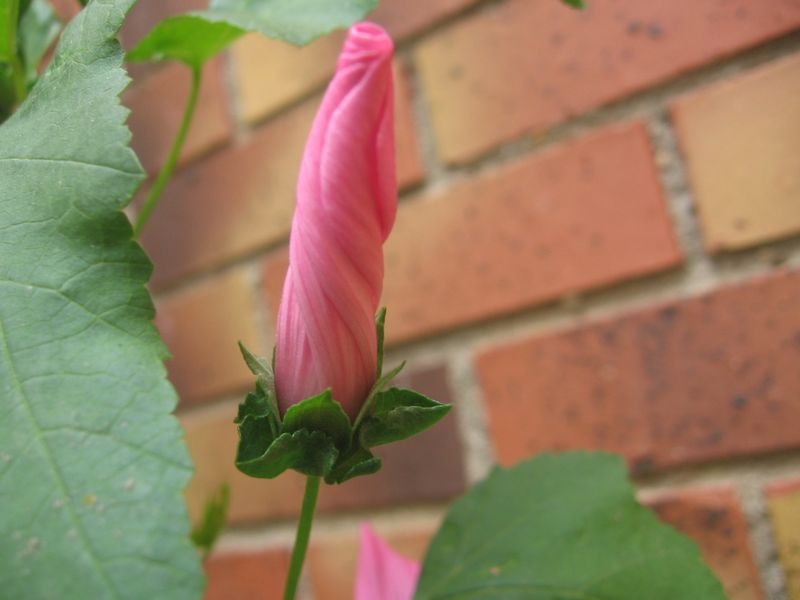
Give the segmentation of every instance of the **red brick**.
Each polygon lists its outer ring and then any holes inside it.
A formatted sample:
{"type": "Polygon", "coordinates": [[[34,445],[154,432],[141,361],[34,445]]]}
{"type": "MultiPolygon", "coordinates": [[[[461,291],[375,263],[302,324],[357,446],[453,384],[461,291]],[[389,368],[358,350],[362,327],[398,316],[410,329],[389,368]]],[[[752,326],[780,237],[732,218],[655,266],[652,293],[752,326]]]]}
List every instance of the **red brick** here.
{"type": "MultiPolygon", "coordinates": [[[[324,486],[320,494],[319,507],[322,512],[440,501],[451,499],[466,488],[461,444],[456,424],[456,417],[451,413],[433,428],[409,440],[377,448],[375,453],[383,459],[383,468],[375,475],[357,478],[338,486],[324,486]]],[[[231,487],[230,523],[240,523],[294,517],[299,510],[305,479],[292,471],[272,480],[261,480],[244,476],[235,469],[234,460],[237,437],[233,420],[236,410],[234,405],[226,405],[202,412],[185,416],[183,422],[187,432],[187,442],[196,467],[195,476],[187,490],[187,501],[193,522],[198,519],[205,501],[226,481],[231,487]]],[[[412,374],[400,382],[443,402],[451,402],[444,368],[434,368],[412,374]]]]}
{"type": "Polygon", "coordinates": [[[216,553],[204,564],[207,577],[207,588],[203,600],[280,600],[283,596],[283,587],[289,564],[289,551],[283,547],[247,552],[242,551],[221,553],[216,553]]]}
{"type": "Polygon", "coordinates": [[[81,8],[77,0],[51,0],[51,4],[54,10],[61,20],[66,23],[78,13],[81,8]]]}
{"type": "MultiPolygon", "coordinates": [[[[166,160],[180,125],[190,88],[191,75],[188,67],[173,61],[138,81],[125,93],[123,101],[132,111],[129,122],[133,134],[132,145],[147,172],[153,173],[158,171],[166,160]]],[[[223,61],[220,56],[206,63],[203,73],[200,95],[193,120],[181,154],[181,162],[185,162],[228,140],[232,134],[232,125],[229,115],[224,80],[223,61]]]]}
{"type": "Polygon", "coordinates": [[[773,483],[766,489],[770,516],[772,523],[779,554],[786,579],[787,590],[791,599],[796,600],[800,599],[800,479],[796,478],[773,483]]]}
{"type": "Polygon", "coordinates": [[[192,405],[230,393],[249,389],[254,380],[241,358],[237,343],[241,341],[253,351],[265,354],[262,345],[250,278],[247,272],[240,270],[219,276],[158,301],[156,324],[173,357],[167,364],[171,380],[178,390],[182,405],[192,405]]]}
{"type": "Polygon", "coordinates": [[[720,579],[730,600],[759,600],[763,598],[757,569],[750,548],[747,522],[741,508],[735,491],[729,487],[666,492],[652,498],[647,503],[661,519],[695,541],[700,548],[704,559],[720,579]]]}
{"type": "MultiPolygon", "coordinates": [[[[320,536],[313,537],[308,555],[308,572],[315,598],[327,600],[351,600],[353,596],[359,547],[358,531],[355,527],[347,534],[320,536]]],[[[398,522],[390,528],[380,528],[376,531],[390,545],[394,551],[405,557],[421,561],[435,528],[398,522]]]]}
{"type": "MultiPolygon", "coordinates": [[[[305,142],[320,99],[315,97],[257,130],[247,141],[226,149],[191,165],[175,177],[167,188],[144,233],[142,241],[156,265],[151,285],[158,287],[187,275],[210,269],[287,238],[294,207],[295,186],[305,142]]],[[[409,93],[402,71],[398,69],[396,105],[397,172],[399,185],[403,187],[417,183],[424,174],[412,125],[409,93]]]]}
{"type": "Polygon", "coordinates": [[[774,37],[790,32],[800,25],[800,5],[793,0],[732,0],[724,2],[717,0],[611,0],[589,3],[587,11],[574,11],[555,1],[508,0],[433,35],[418,46],[415,56],[432,117],[440,155],[448,162],[467,162],[504,142],[530,132],[540,131],[567,119],[774,37]]]}
{"type": "Polygon", "coordinates": [[[693,185],[707,247],[713,251],[737,249],[800,233],[800,155],[800,109],[800,53],[685,96],[673,105],[673,114],[693,185]]]}
{"type": "Polygon", "coordinates": [[[800,288],[800,271],[760,278],[705,295],[486,350],[476,360],[488,410],[491,434],[500,460],[506,464],[546,449],[599,448],[624,453],[638,470],[759,453],[800,446],[800,405],[795,401],[800,393],[800,312],[796,311],[800,288]]]}
{"type": "MultiPolygon", "coordinates": [[[[613,128],[527,158],[453,188],[440,195],[404,202],[400,208],[397,223],[385,249],[386,271],[382,303],[389,307],[387,339],[392,344],[514,311],[575,292],[591,289],[676,265],[681,260],[651,158],[651,151],[644,128],[639,124],[613,128]]],[[[265,291],[270,308],[276,311],[286,267],[286,251],[280,251],[267,258],[264,273],[265,291]]]]}

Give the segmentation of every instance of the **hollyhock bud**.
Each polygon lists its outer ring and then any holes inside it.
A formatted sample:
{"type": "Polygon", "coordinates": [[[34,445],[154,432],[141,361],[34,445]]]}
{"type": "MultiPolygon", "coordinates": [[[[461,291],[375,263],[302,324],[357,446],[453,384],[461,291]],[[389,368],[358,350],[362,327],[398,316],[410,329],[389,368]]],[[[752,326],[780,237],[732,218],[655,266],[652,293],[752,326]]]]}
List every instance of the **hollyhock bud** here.
{"type": "Polygon", "coordinates": [[[377,343],[374,319],[381,293],[383,274],[383,245],[393,225],[396,211],[392,67],[392,41],[381,27],[368,22],[352,26],[337,63],[336,73],[327,90],[308,139],[299,176],[296,207],[290,237],[290,259],[278,315],[275,363],[275,381],[279,407],[282,413],[291,405],[328,388],[351,418],[355,418],[376,378],[377,343]]]}

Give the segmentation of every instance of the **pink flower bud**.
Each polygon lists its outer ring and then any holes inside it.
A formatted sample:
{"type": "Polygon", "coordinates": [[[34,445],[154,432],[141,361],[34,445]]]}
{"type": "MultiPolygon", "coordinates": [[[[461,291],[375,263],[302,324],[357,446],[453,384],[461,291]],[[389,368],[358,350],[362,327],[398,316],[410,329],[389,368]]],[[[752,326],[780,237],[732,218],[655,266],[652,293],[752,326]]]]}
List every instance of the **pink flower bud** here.
{"type": "Polygon", "coordinates": [[[275,367],[277,396],[281,413],[295,403],[329,388],[351,418],[356,416],[376,378],[377,344],[374,319],[381,294],[383,274],[383,245],[393,225],[396,211],[392,66],[393,43],[382,28],[368,22],[352,26],[339,58],[335,75],[327,90],[308,139],[298,181],[297,202],[291,230],[289,265],[278,315],[275,367]]]}

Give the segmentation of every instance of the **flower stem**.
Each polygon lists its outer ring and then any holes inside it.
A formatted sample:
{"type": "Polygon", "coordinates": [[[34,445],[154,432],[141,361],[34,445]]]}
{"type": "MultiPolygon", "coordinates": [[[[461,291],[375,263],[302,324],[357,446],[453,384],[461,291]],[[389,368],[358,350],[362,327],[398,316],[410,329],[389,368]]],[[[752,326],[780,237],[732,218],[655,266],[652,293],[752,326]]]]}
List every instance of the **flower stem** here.
{"type": "Polygon", "coordinates": [[[191,66],[192,74],[191,88],[181,123],[168,157],[151,188],[149,193],[138,214],[134,229],[134,235],[138,237],[156,205],[175,168],[190,126],[198,99],[201,81],[202,67],[198,66],[191,66]]]}
{"type": "Polygon", "coordinates": [[[294,600],[307,548],[318,495],[320,486],[320,476],[309,476],[306,483],[305,492],[293,550],[288,574],[284,591],[284,600],[294,600]]]}

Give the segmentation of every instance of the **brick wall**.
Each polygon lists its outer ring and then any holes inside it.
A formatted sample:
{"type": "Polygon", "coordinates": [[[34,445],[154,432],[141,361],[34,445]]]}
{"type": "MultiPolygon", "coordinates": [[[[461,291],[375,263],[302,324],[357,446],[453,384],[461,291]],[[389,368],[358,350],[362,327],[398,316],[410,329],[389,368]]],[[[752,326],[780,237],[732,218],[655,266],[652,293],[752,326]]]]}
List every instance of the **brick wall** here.
{"type": "MultiPolygon", "coordinates": [[[[397,38],[397,138],[401,201],[397,226],[386,248],[389,363],[408,357],[411,384],[457,408],[434,432],[384,450],[382,474],[323,491],[304,587],[305,598],[350,598],[356,548],[356,523],[366,517],[407,554],[420,556],[446,505],[497,461],[508,464],[545,449],[600,448],[624,454],[646,501],[662,518],[695,539],[735,600],[800,598],[800,2],[796,0],[590,0],[587,12],[572,12],[556,0],[384,0],[373,16],[397,38]]],[[[289,474],[272,481],[249,480],[233,468],[235,405],[252,382],[236,351],[237,339],[265,355],[271,348],[298,165],[307,133],[343,36],[338,33],[300,50],[250,35],[208,66],[198,112],[177,173],[142,239],[156,266],[152,284],[159,310],[158,325],[174,355],[168,367],[182,398],[179,410],[198,472],[187,493],[192,516],[223,480],[232,486],[230,526],[208,566],[210,598],[278,598],[303,481],[289,474]]],[[[190,78],[181,65],[134,68],[135,82],[127,93],[136,150],[151,174],[161,164],[177,125],[190,78]]],[[[201,0],[141,2],[124,31],[126,44],[136,40],[159,18],[203,5],[201,0]]]]}

